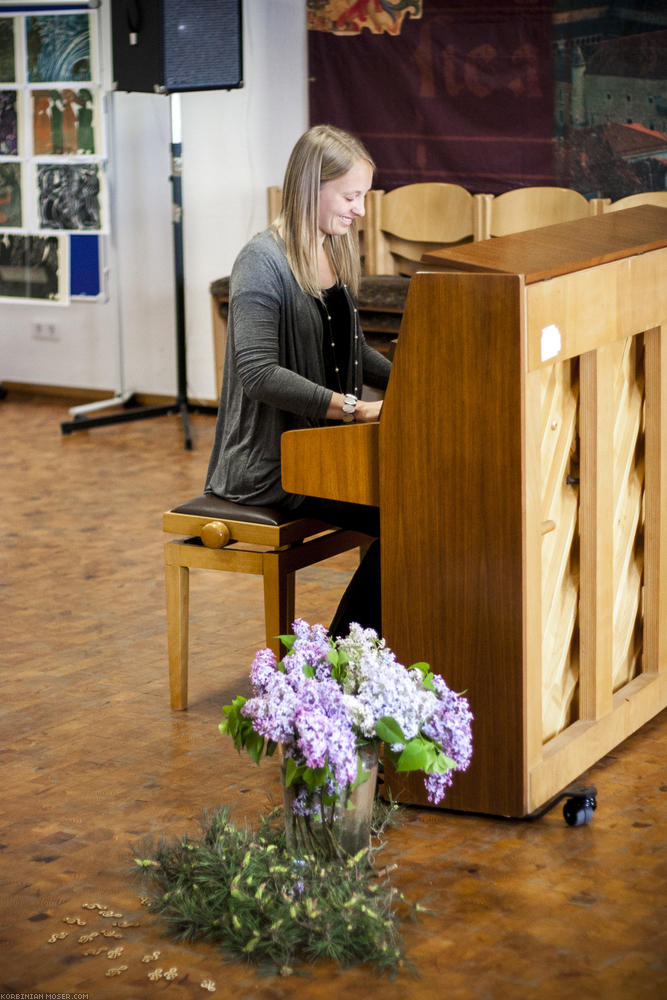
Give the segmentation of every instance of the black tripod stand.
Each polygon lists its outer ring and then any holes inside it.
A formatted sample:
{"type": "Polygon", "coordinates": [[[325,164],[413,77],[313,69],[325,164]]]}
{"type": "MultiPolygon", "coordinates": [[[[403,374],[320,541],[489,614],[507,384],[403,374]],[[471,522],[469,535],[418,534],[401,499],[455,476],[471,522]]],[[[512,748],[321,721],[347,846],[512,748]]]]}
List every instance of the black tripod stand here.
{"type": "Polygon", "coordinates": [[[192,450],[192,439],[189,420],[189,413],[217,414],[217,407],[191,402],[187,394],[187,375],[184,276],[182,192],[181,170],[182,158],[182,146],[180,128],[180,105],[178,96],[171,95],[171,171],[173,226],[173,246],[176,310],[177,392],[177,397],[172,403],[150,407],[132,407],[126,406],[123,410],[102,416],[92,416],[76,415],[73,420],[61,423],[62,434],[68,434],[78,430],[180,413],[184,430],[184,448],[192,450]]]}

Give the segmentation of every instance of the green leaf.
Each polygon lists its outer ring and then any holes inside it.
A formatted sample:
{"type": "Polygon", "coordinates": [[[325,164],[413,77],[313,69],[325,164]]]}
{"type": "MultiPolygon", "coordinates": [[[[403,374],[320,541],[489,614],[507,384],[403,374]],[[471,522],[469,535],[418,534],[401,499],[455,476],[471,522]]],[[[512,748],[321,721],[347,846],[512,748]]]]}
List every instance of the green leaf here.
{"type": "Polygon", "coordinates": [[[244,725],[250,722],[241,713],[241,708],[246,704],[246,699],[242,696],[237,696],[232,704],[223,706],[223,714],[225,717],[219,725],[219,729],[221,733],[231,735],[238,750],[242,745],[241,736],[244,725]]]}
{"type": "Polygon", "coordinates": [[[334,680],[342,684],[346,681],[348,673],[347,666],[349,662],[349,658],[343,650],[338,650],[333,644],[328,654],[328,660],[331,664],[331,675],[334,680]]]}
{"type": "Polygon", "coordinates": [[[293,758],[287,757],[285,765],[285,786],[289,787],[297,776],[299,768],[293,758]]]}
{"type": "Polygon", "coordinates": [[[427,765],[424,769],[426,773],[444,773],[455,768],[457,764],[436,747],[433,747],[434,752],[427,765]]]}
{"type": "Polygon", "coordinates": [[[399,723],[392,717],[388,716],[384,716],[376,721],[375,727],[375,731],[380,740],[388,744],[405,743],[406,739],[401,727],[399,723]]]}
{"type": "Polygon", "coordinates": [[[325,784],[329,770],[327,766],[314,769],[305,766],[302,777],[304,782],[311,793],[317,788],[321,787],[325,784]]]}
{"type": "Polygon", "coordinates": [[[433,674],[428,663],[423,662],[419,662],[412,665],[409,669],[412,670],[418,670],[422,675],[422,687],[427,690],[435,691],[433,683],[433,674]]]}
{"type": "Polygon", "coordinates": [[[416,770],[424,770],[428,763],[428,754],[425,740],[421,737],[417,737],[408,742],[398,758],[396,765],[396,770],[400,772],[416,770]]]}
{"type": "Polygon", "coordinates": [[[291,634],[289,635],[282,635],[278,636],[281,643],[290,651],[291,651],[297,639],[296,635],[291,634]]]}
{"type": "Polygon", "coordinates": [[[257,765],[258,763],[259,765],[264,745],[264,737],[252,730],[245,735],[245,745],[251,757],[257,765]]]}

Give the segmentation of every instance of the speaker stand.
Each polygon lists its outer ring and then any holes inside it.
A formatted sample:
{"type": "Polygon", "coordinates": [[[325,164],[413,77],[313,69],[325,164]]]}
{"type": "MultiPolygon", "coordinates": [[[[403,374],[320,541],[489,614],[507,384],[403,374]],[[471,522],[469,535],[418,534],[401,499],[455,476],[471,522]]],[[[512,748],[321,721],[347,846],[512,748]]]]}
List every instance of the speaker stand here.
{"type": "MultiPolygon", "coordinates": [[[[174,414],[180,415],[184,432],[184,446],[186,450],[192,450],[192,437],[190,429],[189,413],[217,414],[217,407],[189,401],[187,393],[187,368],[184,279],[182,187],[182,149],[180,95],[170,94],[171,151],[172,218],[176,321],[177,396],[172,403],[151,407],[131,407],[126,405],[133,400],[118,399],[126,408],[118,412],[101,416],[88,416],[78,411],[73,420],[60,423],[62,434],[70,434],[74,431],[174,414]]],[[[100,405],[112,405],[107,400],[100,405]]]]}

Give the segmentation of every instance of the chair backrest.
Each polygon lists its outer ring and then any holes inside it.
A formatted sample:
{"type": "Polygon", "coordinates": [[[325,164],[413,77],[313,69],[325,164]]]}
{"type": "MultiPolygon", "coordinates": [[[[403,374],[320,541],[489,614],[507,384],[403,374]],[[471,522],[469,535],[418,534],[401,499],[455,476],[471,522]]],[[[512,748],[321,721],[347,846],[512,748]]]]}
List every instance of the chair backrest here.
{"type": "Polygon", "coordinates": [[[469,192],[458,185],[441,182],[408,184],[385,193],[379,190],[369,191],[366,201],[365,242],[367,274],[401,274],[409,276],[415,272],[424,253],[437,248],[472,241],[475,233],[475,200],[469,192]]]}
{"type": "Polygon", "coordinates": [[[571,221],[594,214],[594,208],[584,196],[573,189],[546,186],[538,187],[517,188],[498,195],[478,195],[477,198],[481,205],[482,222],[481,227],[481,238],[497,237],[563,222],[571,221]]]}
{"type": "Polygon", "coordinates": [[[646,204],[667,207],[667,190],[652,191],[637,193],[624,197],[614,202],[609,199],[599,199],[595,200],[599,203],[599,211],[604,213],[611,212],[646,204]]]}

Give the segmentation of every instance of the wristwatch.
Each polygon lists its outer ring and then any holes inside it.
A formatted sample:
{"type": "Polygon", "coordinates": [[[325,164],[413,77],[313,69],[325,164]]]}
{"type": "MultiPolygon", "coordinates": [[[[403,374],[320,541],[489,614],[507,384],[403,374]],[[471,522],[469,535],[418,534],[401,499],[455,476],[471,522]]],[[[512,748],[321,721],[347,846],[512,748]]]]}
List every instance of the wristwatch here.
{"type": "Polygon", "coordinates": [[[358,400],[355,395],[349,393],[344,395],[344,402],[342,408],[342,421],[345,423],[350,423],[355,421],[355,413],[358,400]]]}

